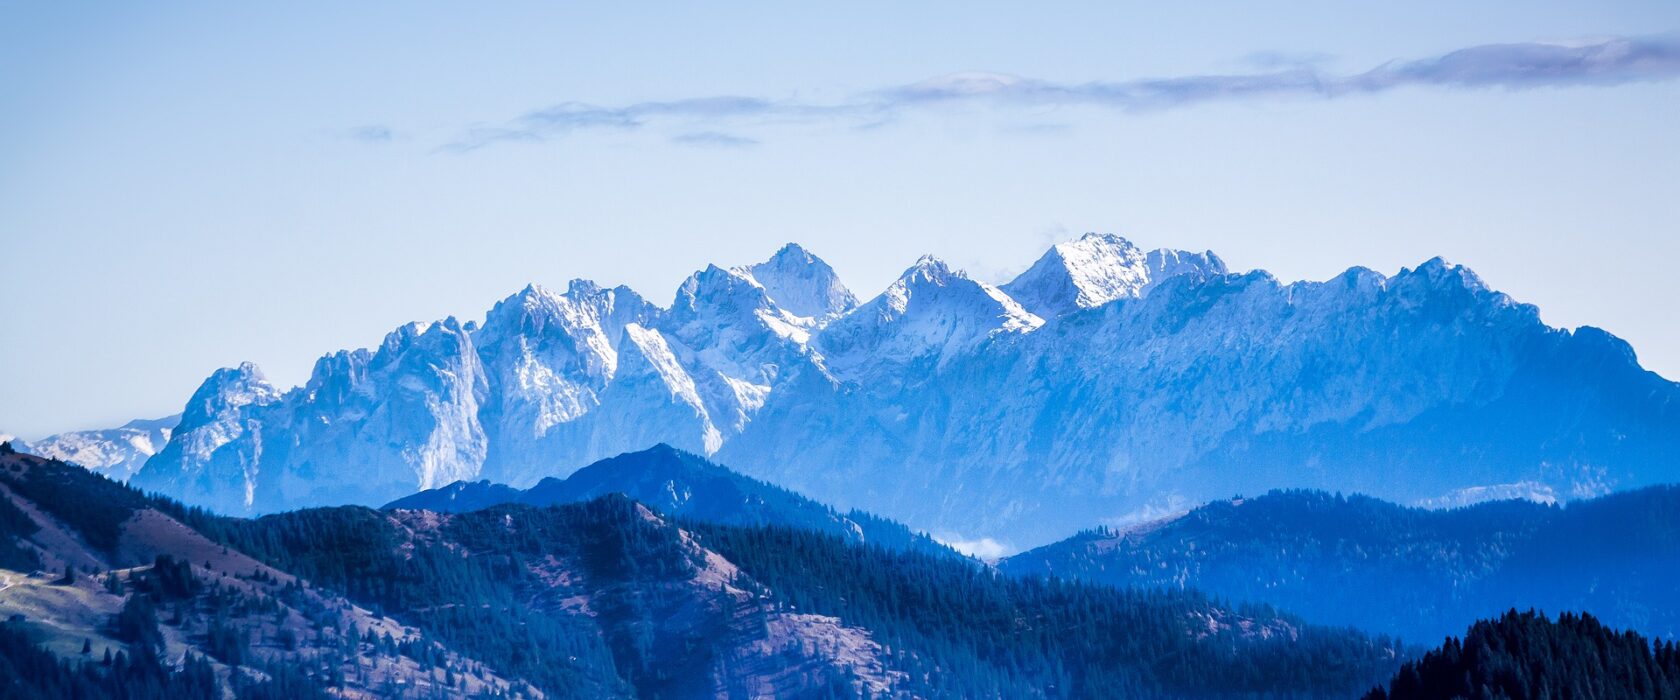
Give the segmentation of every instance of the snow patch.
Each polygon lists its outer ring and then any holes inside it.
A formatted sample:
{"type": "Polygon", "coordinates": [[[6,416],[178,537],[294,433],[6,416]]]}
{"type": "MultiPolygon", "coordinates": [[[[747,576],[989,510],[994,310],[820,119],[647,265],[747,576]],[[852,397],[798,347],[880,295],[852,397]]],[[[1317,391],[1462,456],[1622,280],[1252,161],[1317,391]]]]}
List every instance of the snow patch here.
{"type": "Polygon", "coordinates": [[[1490,501],[1521,500],[1550,505],[1558,503],[1559,499],[1554,489],[1547,485],[1531,480],[1513,483],[1474,486],[1457,489],[1438,497],[1421,499],[1413,504],[1419,507],[1433,509],[1453,509],[1490,501]]]}

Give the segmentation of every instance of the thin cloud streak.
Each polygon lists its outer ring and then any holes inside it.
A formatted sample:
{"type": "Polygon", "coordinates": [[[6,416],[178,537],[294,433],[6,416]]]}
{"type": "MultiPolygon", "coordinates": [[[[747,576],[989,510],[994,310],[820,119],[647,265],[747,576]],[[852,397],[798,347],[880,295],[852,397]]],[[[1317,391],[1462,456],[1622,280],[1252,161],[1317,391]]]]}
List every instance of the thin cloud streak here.
{"type": "Polygon", "coordinates": [[[1208,75],[1115,82],[1095,82],[1072,85],[999,74],[980,73],[956,74],[884,92],[887,101],[905,105],[981,99],[1032,105],[1093,105],[1132,111],[1156,110],[1216,101],[1299,96],[1329,98],[1376,93],[1409,86],[1524,89],[1559,86],[1610,85],[1680,78],[1680,36],[1611,39],[1593,43],[1565,44],[1525,43],[1475,46],[1426,59],[1388,63],[1359,74],[1337,75],[1306,67],[1250,74],[1208,75]]]}
{"type": "Polygon", "coordinates": [[[748,148],[759,145],[759,140],[716,131],[704,131],[680,134],[670,139],[675,143],[689,146],[723,148],[735,149],[748,148]]]}
{"type": "Polygon", "coordinates": [[[1306,63],[1249,74],[1216,74],[1072,84],[997,73],[959,73],[866,93],[840,103],[822,104],[738,96],[718,96],[643,102],[613,108],[570,101],[528,113],[501,126],[473,128],[443,149],[468,152],[497,142],[536,142],[585,130],[636,130],[660,120],[684,123],[692,134],[724,134],[720,127],[770,124],[835,123],[862,130],[890,123],[906,113],[962,103],[1041,107],[1088,106],[1127,112],[1150,112],[1216,102],[1287,98],[1338,98],[1379,93],[1407,87],[1523,90],[1549,87],[1606,86],[1680,78],[1680,35],[1669,34],[1566,43],[1512,43],[1475,46],[1424,59],[1390,62],[1356,74],[1333,74],[1306,63]]]}
{"type": "Polygon", "coordinates": [[[397,133],[390,127],[378,124],[370,124],[349,129],[344,133],[345,137],[358,142],[374,144],[390,142],[397,138],[397,133]]]}

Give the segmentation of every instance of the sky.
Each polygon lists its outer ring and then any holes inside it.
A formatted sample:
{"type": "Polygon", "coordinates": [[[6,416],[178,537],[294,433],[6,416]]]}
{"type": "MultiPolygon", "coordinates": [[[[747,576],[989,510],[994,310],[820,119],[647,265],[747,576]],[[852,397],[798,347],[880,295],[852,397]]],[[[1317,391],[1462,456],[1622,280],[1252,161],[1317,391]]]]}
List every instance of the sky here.
{"type": "Polygon", "coordinates": [[[921,255],[932,253],[986,281],[1004,282],[1057,241],[1088,231],[1117,232],[1144,246],[1216,251],[1235,269],[1264,269],[1285,280],[1328,278],[1355,264],[1391,273],[1438,255],[1469,267],[1558,327],[1599,326],[1631,342],[1646,368],[1680,379],[1680,274],[1680,4],[1670,0],[1557,2],[872,3],[663,4],[457,3],[0,3],[0,430],[28,438],[176,413],[211,370],[253,360],[281,387],[304,382],[316,357],[336,349],[368,346],[405,321],[476,317],[529,282],[562,288],[573,277],[626,284],[667,305],[680,281],[707,264],[748,265],[795,240],[829,261],[862,298],[878,293],[921,255]]]}

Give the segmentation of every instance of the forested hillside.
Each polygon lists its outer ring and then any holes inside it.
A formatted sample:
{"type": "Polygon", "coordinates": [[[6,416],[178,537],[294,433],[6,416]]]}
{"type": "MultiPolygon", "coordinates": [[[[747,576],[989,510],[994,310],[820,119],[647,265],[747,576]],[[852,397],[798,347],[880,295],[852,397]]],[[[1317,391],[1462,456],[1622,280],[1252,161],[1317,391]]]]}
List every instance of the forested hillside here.
{"type": "Polygon", "coordinates": [[[1407,663],[1388,685],[1370,691],[1365,700],[1432,700],[1446,698],[1490,699],[1497,698],[1592,698],[1596,700],[1672,700],[1680,697],[1680,650],[1673,641],[1652,643],[1636,633],[1611,630],[1589,614],[1562,614],[1555,621],[1533,611],[1519,613],[1513,609],[1495,620],[1476,622],[1462,639],[1449,638],[1445,644],[1416,661],[1407,663]]]}
{"type": "Polygon", "coordinates": [[[1389,640],[1308,625],[1265,606],[1229,606],[1193,593],[1126,591],[1100,586],[1033,579],[1017,580],[949,558],[848,546],[833,537],[794,529],[696,525],[700,542],[724,555],[794,608],[836,616],[869,628],[890,647],[903,650],[901,660],[940,697],[1192,697],[1339,696],[1342,679],[1395,663],[1398,651],[1389,640]]]}
{"type": "Polygon", "coordinates": [[[1000,561],[1000,569],[1017,575],[1051,575],[1127,587],[1201,590],[1223,598],[1271,603],[1321,624],[1348,625],[1430,644],[1478,620],[1514,607],[1589,611],[1614,625],[1670,640],[1680,631],[1680,531],[1680,487],[1665,486],[1625,492],[1559,507],[1521,501],[1490,502],[1444,512],[1409,508],[1366,497],[1307,491],[1284,491],[1211,503],[1178,517],[1124,530],[1099,529],[1000,561]]]}
{"type": "Polygon", "coordinates": [[[1385,639],[1311,626],[1263,607],[1225,605],[1192,593],[1147,593],[1006,578],[959,558],[859,545],[834,535],[780,527],[677,523],[620,495],[555,508],[508,504],[461,515],[348,507],[307,510],[248,520],[220,517],[147,496],[76,467],[19,455],[5,455],[0,482],[13,513],[5,517],[7,546],[40,562],[6,573],[15,583],[0,593],[0,611],[25,615],[10,631],[7,662],[44,670],[30,692],[49,694],[64,683],[114,683],[101,662],[105,646],[135,664],[137,644],[166,650],[159,658],[207,663],[210,675],[180,667],[237,694],[278,683],[351,696],[456,696],[491,693],[536,697],[1117,697],[1141,694],[1210,697],[1348,697],[1393,674],[1405,654],[1385,639]],[[32,648],[69,663],[54,667],[32,648]],[[54,591],[75,589],[74,605],[54,591]]]}
{"type": "Polygon", "coordinates": [[[10,552],[0,570],[0,619],[6,620],[4,663],[23,669],[11,689],[23,697],[221,697],[218,687],[243,697],[310,697],[306,692],[329,691],[345,697],[393,696],[400,692],[467,695],[513,691],[518,685],[415,628],[356,605],[343,596],[258,561],[182,523],[182,519],[206,518],[71,465],[15,454],[0,454],[0,551],[10,552]],[[71,663],[67,666],[47,665],[35,649],[71,663]],[[83,694],[63,695],[68,686],[83,694]]]}

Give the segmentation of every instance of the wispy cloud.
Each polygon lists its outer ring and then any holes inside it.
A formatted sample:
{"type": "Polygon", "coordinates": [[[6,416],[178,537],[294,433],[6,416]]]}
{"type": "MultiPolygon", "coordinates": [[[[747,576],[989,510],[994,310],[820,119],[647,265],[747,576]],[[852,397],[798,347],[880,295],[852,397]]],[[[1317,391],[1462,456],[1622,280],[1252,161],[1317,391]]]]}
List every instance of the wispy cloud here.
{"type": "Polygon", "coordinates": [[[673,142],[682,145],[701,147],[728,148],[732,149],[749,148],[759,144],[759,140],[716,131],[701,131],[680,134],[672,138],[673,142]]]}
{"type": "Polygon", "coordinates": [[[396,132],[388,126],[375,124],[369,124],[349,129],[345,134],[346,138],[363,143],[385,143],[394,140],[397,136],[396,132]]]}
{"type": "MultiPolygon", "coordinates": [[[[508,141],[539,141],[584,130],[628,130],[641,128],[651,121],[663,119],[704,124],[804,120],[839,116],[850,108],[846,106],[822,106],[738,96],[714,96],[665,101],[649,101],[618,107],[608,107],[579,102],[567,102],[530,112],[501,126],[473,128],[444,148],[455,151],[471,151],[494,143],[508,141]]],[[[691,133],[722,133],[712,128],[691,133]]]]}
{"type": "Polygon", "coordinates": [[[1547,87],[1606,86],[1680,78],[1680,34],[1557,43],[1538,42],[1478,45],[1423,59],[1391,61],[1358,73],[1332,73],[1317,67],[1325,58],[1314,54],[1257,54],[1249,57],[1257,72],[1069,83],[997,73],[959,73],[863,93],[834,103],[819,103],[740,96],[712,96],[608,106],[566,102],[528,113],[499,125],[469,129],[444,149],[467,152],[498,142],[536,142],[585,130],[635,130],[663,120],[686,130],[672,140],[691,145],[750,145],[757,141],[725,130],[769,124],[832,123],[863,130],[889,123],[905,114],[952,104],[977,104],[1002,108],[1082,106],[1129,112],[1156,111],[1217,102],[1289,98],[1331,99],[1378,93],[1406,87],[1521,90],[1547,87]]]}
{"type": "Polygon", "coordinates": [[[1332,54],[1317,52],[1289,52],[1272,50],[1253,52],[1243,57],[1241,62],[1249,67],[1264,70],[1318,66],[1329,62],[1335,58],[1332,54]]]}

